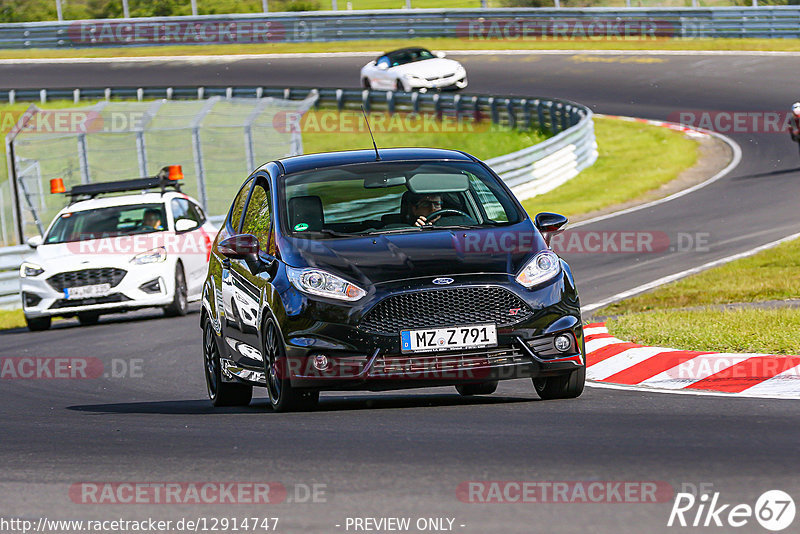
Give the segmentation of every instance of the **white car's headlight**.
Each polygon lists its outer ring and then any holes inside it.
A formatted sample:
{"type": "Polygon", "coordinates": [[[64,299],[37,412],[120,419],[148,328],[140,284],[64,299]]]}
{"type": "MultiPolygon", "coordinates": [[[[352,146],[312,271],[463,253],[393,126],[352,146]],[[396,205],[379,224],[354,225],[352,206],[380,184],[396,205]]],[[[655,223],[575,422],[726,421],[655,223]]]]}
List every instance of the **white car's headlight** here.
{"type": "Polygon", "coordinates": [[[355,285],[337,276],[322,270],[310,268],[300,269],[287,266],[287,274],[290,281],[294,287],[303,292],[315,295],[331,298],[349,301],[357,301],[366,295],[366,291],[355,285]]]}
{"type": "Polygon", "coordinates": [[[20,277],[35,277],[43,273],[44,269],[40,266],[36,264],[28,262],[23,262],[20,267],[20,277]]]}
{"type": "Polygon", "coordinates": [[[561,272],[561,267],[559,258],[553,251],[546,250],[538,253],[526,264],[516,277],[516,281],[527,288],[540,284],[553,278],[561,272]]]}
{"type": "Polygon", "coordinates": [[[141,265],[146,264],[164,262],[167,258],[167,252],[164,246],[156,248],[141,253],[134,256],[129,262],[132,263],[141,265]]]}

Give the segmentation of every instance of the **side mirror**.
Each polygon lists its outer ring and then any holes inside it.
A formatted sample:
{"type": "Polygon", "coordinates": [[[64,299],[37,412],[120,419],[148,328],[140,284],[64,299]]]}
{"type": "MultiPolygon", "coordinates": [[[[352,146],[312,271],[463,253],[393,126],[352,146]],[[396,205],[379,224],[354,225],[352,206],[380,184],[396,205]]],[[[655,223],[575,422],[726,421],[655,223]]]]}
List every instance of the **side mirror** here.
{"type": "Polygon", "coordinates": [[[220,241],[217,246],[219,253],[230,259],[245,260],[251,271],[256,272],[260,271],[261,263],[258,253],[259,249],[259,241],[253,234],[237,234],[220,241]]]}
{"type": "Polygon", "coordinates": [[[535,226],[542,234],[549,247],[552,237],[564,231],[564,227],[568,222],[568,218],[559,214],[547,212],[543,212],[536,215],[534,221],[535,226]]]}
{"type": "Polygon", "coordinates": [[[446,57],[446,53],[442,51],[436,51],[434,55],[439,58],[444,58],[446,57]]]}
{"type": "Polygon", "coordinates": [[[199,223],[193,220],[184,218],[179,220],[175,221],[175,232],[183,232],[195,229],[199,227],[199,223]]]}
{"type": "Polygon", "coordinates": [[[36,235],[38,236],[34,236],[27,239],[26,242],[28,246],[34,249],[43,244],[43,237],[40,235],[36,235]]]}

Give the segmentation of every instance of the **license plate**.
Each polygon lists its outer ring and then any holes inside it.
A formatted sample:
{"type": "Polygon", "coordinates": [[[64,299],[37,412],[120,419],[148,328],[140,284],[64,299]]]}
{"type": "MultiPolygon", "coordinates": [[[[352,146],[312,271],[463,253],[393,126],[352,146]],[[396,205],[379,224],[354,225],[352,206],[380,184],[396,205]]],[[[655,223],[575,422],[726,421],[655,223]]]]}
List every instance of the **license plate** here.
{"type": "Polygon", "coordinates": [[[417,352],[425,352],[489,347],[497,345],[496,325],[492,324],[483,325],[457,326],[451,327],[430,329],[408,330],[401,331],[401,349],[402,353],[417,352]]]}
{"type": "Polygon", "coordinates": [[[107,295],[111,288],[111,285],[107,283],[101,284],[68,288],[64,288],[64,292],[65,298],[69,300],[95,297],[107,295]]]}

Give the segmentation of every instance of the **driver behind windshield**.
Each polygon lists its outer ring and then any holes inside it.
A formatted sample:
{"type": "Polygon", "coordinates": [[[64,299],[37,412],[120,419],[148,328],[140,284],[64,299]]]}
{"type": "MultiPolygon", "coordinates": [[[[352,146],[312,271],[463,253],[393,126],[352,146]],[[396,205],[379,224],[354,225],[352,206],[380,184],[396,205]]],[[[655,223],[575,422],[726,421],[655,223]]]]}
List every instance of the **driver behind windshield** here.
{"type": "Polygon", "coordinates": [[[433,224],[441,217],[437,216],[430,220],[428,218],[429,214],[442,210],[442,198],[440,194],[419,194],[408,192],[408,201],[406,213],[403,214],[406,223],[420,227],[427,226],[433,224]]]}
{"type": "Polygon", "coordinates": [[[162,230],[161,215],[158,210],[151,209],[147,209],[144,213],[142,224],[143,226],[152,228],[155,230],[162,230]]]}

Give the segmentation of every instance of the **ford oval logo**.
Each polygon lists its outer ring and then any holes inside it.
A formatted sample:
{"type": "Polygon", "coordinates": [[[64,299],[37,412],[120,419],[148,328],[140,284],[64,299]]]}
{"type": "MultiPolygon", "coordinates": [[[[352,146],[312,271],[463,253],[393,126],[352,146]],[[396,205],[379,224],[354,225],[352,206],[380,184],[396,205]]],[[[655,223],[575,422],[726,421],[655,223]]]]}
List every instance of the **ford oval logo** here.
{"type": "Polygon", "coordinates": [[[440,285],[447,285],[453,283],[454,280],[452,278],[442,277],[441,278],[437,278],[433,280],[433,284],[440,285]]]}

